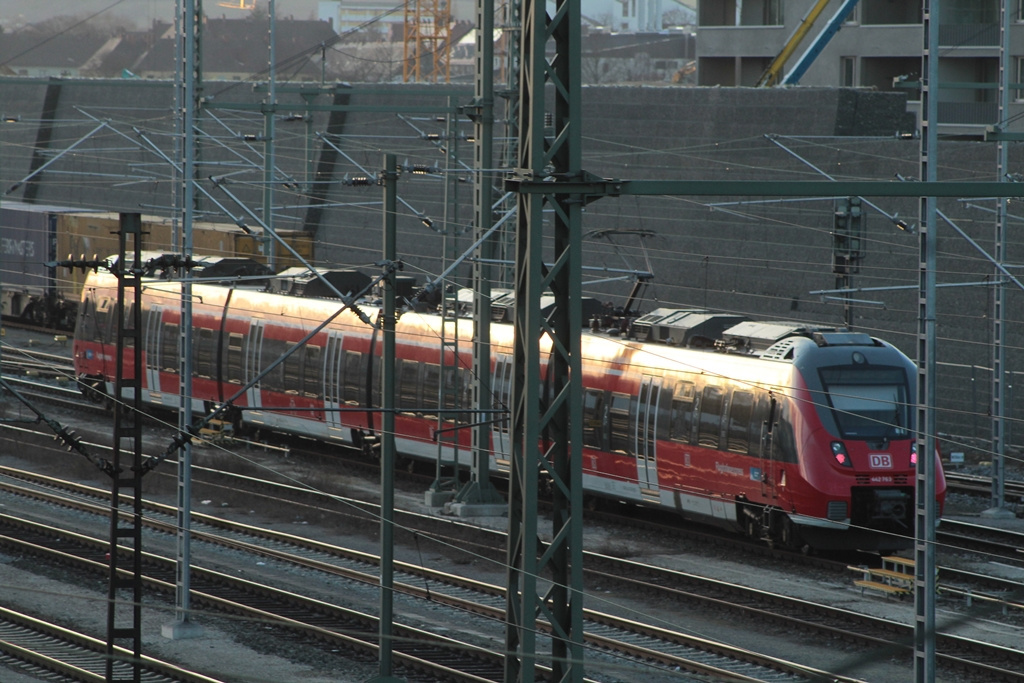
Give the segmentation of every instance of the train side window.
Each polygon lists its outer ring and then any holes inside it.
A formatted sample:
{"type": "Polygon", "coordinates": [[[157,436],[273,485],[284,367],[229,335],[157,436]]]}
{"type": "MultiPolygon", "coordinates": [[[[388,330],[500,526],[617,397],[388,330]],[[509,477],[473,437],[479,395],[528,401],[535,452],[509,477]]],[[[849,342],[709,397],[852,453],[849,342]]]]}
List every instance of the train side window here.
{"type": "Polygon", "coordinates": [[[611,401],[609,407],[609,450],[618,452],[632,453],[630,427],[630,410],[632,399],[629,394],[614,392],[611,396],[611,401]]]}
{"type": "Polygon", "coordinates": [[[344,398],[345,402],[357,405],[361,403],[363,396],[360,390],[364,387],[365,371],[362,353],[353,351],[345,351],[345,358],[344,385],[344,398]]]}
{"type": "Polygon", "coordinates": [[[322,364],[321,355],[321,346],[307,343],[302,351],[304,380],[304,392],[307,397],[318,398],[322,396],[321,391],[322,386],[321,369],[322,364]]]}
{"type": "Polygon", "coordinates": [[[724,393],[720,387],[712,386],[706,386],[703,391],[699,418],[698,445],[709,448],[719,448],[720,434],[722,419],[722,412],[724,400],[724,393]]]}
{"type": "Polygon", "coordinates": [[[696,393],[694,383],[689,381],[677,381],[674,386],[672,399],[670,437],[673,441],[689,443],[691,439],[691,429],[696,393]]]}
{"type": "Polygon", "coordinates": [[[456,421],[460,423],[468,423],[471,418],[471,413],[464,410],[471,405],[471,393],[472,389],[470,372],[468,368],[462,367],[445,366],[442,370],[443,392],[443,407],[450,410],[444,413],[444,419],[450,421],[456,421]],[[454,408],[460,409],[458,413],[449,411],[454,408]]]}
{"type": "MultiPolygon", "coordinates": [[[[124,325],[125,332],[134,331],[134,306],[134,302],[128,302],[125,304],[124,325]]],[[[135,347],[135,337],[130,334],[125,334],[123,339],[125,347],[135,347]]]]}
{"type": "Polygon", "coordinates": [[[773,431],[774,437],[772,441],[773,449],[772,456],[775,461],[793,463],[798,462],[796,443],[796,439],[791,419],[792,407],[788,400],[781,400],[778,405],[778,419],[777,424],[773,431]]]}
{"type": "MultiPolygon", "coordinates": [[[[492,384],[492,409],[499,411],[510,411],[512,374],[514,368],[511,356],[506,354],[501,354],[495,362],[494,376],[492,384]]],[[[489,418],[496,422],[496,428],[505,433],[509,431],[510,420],[508,415],[503,413],[495,413],[489,418]]]]}
{"type": "Polygon", "coordinates": [[[115,341],[111,335],[110,330],[112,322],[111,308],[112,302],[110,298],[104,297],[97,305],[95,311],[95,340],[101,342],[108,342],[112,343],[115,341]]]}
{"type": "Polygon", "coordinates": [[[439,402],[440,378],[440,365],[435,363],[424,363],[422,367],[422,395],[421,400],[423,408],[429,413],[433,413],[438,408],[439,402]]]}
{"type": "Polygon", "coordinates": [[[454,407],[457,400],[457,395],[455,391],[456,379],[455,367],[446,365],[441,370],[441,380],[442,384],[441,388],[443,397],[441,403],[443,408],[450,408],[454,407]]]}
{"type": "Polygon", "coordinates": [[[749,392],[733,391],[732,398],[729,408],[729,416],[727,428],[727,450],[738,453],[747,454],[749,451],[751,415],[753,411],[753,394],[749,392]]]}
{"type": "Polygon", "coordinates": [[[670,439],[672,416],[672,405],[673,389],[671,385],[661,385],[658,390],[657,404],[656,433],[655,438],[663,441],[670,439]]]}
{"type": "MultiPolygon", "coordinates": [[[[283,382],[282,387],[285,392],[293,394],[302,392],[302,388],[301,384],[302,380],[301,370],[302,366],[301,360],[302,356],[300,348],[286,357],[283,363],[283,382]]],[[[286,342],[285,353],[292,351],[297,344],[294,342],[286,342]]]]}
{"type": "Polygon", "coordinates": [[[363,401],[368,401],[368,405],[379,408],[382,404],[381,394],[382,390],[380,367],[380,356],[375,356],[369,353],[365,358],[366,363],[370,363],[369,372],[364,371],[367,377],[371,393],[369,398],[363,401]]]}
{"type": "Polygon", "coordinates": [[[265,334],[262,346],[262,361],[258,367],[267,368],[276,363],[275,367],[262,378],[262,388],[271,391],[284,391],[286,387],[282,375],[283,371],[282,364],[278,362],[286,349],[286,345],[284,341],[278,339],[268,338],[265,334]]]}
{"type": "Polygon", "coordinates": [[[206,328],[197,328],[197,334],[194,340],[193,351],[194,373],[198,376],[208,378],[213,377],[215,347],[214,349],[214,330],[206,328]]]}
{"type": "Polygon", "coordinates": [[[227,354],[226,373],[225,380],[233,384],[241,384],[243,373],[243,335],[239,333],[230,333],[228,337],[227,354]]]}
{"type": "MultiPolygon", "coordinates": [[[[458,383],[460,407],[464,409],[470,408],[473,404],[472,395],[472,376],[470,368],[464,367],[458,367],[458,383]]],[[[458,414],[458,421],[462,424],[467,424],[471,422],[473,414],[468,411],[460,411],[458,414]]]]}
{"type": "Polygon", "coordinates": [[[180,329],[178,324],[172,323],[164,323],[161,328],[160,343],[160,358],[163,371],[176,373],[179,372],[179,345],[180,329]]]}
{"type": "Polygon", "coordinates": [[[78,339],[83,340],[88,339],[95,340],[97,335],[94,301],[92,295],[87,295],[83,300],[80,309],[80,313],[76,323],[75,334],[78,339]]]}
{"type": "Polygon", "coordinates": [[[405,412],[415,412],[419,409],[420,369],[420,364],[415,361],[406,359],[401,361],[396,369],[398,381],[398,402],[396,407],[405,412]]]}
{"type": "MultiPolygon", "coordinates": [[[[457,408],[460,401],[461,395],[459,380],[460,376],[455,366],[445,366],[442,370],[442,374],[443,408],[448,409],[457,408]]],[[[444,416],[446,420],[454,420],[456,416],[451,412],[445,412],[444,416]]]]}
{"type": "Polygon", "coordinates": [[[762,440],[767,433],[767,425],[766,423],[770,416],[770,397],[766,394],[761,394],[757,399],[751,414],[750,427],[749,452],[756,455],[762,455],[763,451],[762,440]]]}
{"type": "Polygon", "coordinates": [[[583,445],[601,450],[604,450],[604,392],[596,389],[586,389],[583,398],[583,445]]]}

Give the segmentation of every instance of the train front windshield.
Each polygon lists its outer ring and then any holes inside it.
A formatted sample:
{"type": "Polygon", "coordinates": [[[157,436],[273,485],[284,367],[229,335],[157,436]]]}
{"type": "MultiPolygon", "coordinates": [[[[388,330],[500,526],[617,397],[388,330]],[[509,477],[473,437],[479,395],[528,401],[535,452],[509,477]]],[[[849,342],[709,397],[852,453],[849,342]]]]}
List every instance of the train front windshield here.
{"type": "Polygon", "coordinates": [[[908,387],[906,373],[901,367],[867,367],[859,365],[823,368],[819,371],[823,387],[827,394],[835,421],[843,438],[867,440],[910,438],[911,433],[911,412],[908,400],[908,387]]]}

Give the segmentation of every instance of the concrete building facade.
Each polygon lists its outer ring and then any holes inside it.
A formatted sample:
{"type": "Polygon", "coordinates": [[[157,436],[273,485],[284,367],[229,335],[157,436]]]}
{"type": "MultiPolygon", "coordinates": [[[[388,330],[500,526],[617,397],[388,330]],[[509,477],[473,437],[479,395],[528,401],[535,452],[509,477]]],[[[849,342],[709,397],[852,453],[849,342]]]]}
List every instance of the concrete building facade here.
{"type": "MultiPolygon", "coordinates": [[[[916,111],[920,99],[916,85],[920,76],[923,43],[922,0],[859,0],[800,80],[801,86],[866,87],[881,91],[906,90],[912,111],[916,111]]],[[[1001,6],[1000,0],[943,0],[939,16],[940,70],[939,119],[942,133],[981,136],[986,126],[997,124],[1001,6]]],[[[697,79],[699,85],[754,86],[819,0],[700,0],[697,33],[697,79]]],[[[1024,81],[1024,16],[1021,3],[1007,1],[1009,16],[1009,79],[1012,84],[1024,81]]],[[[842,7],[845,0],[830,0],[786,66],[791,68],[811,42],[842,7]]],[[[1024,89],[1012,89],[1008,123],[1016,120],[1024,110],[1024,89]]],[[[1007,130],[1023,130],[1020,124],[1007,123],[1007,130]]]]}

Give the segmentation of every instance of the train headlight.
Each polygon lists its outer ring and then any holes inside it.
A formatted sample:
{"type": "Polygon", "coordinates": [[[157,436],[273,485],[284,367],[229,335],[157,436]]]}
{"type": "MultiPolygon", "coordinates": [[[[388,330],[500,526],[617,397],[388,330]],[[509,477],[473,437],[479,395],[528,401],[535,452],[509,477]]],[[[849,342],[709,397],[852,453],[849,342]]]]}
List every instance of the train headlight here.
{"type": "Polygon", "coordinates": [[[852,468],[852,463],[843,443],[838,441],[830,442],[833,455],[837,463],[844,467],[852,468]]]}
{"type": "Polygon", "coordinates": [[[918,457],[917,450],[917,445],[916,441],[912,444],[911,448],[910,461],[910,465],[916,467],[918,457]]]}

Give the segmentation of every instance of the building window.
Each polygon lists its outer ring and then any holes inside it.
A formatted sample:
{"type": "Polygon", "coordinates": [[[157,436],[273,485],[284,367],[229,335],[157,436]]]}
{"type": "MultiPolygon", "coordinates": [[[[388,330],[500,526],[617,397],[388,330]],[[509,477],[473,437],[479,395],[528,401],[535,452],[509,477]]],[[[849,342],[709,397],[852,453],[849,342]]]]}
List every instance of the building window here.
{"type": "Polygon", "coordinates": [[[783,25],[784,23],[782,0],[765,0],[764,7],[764,25],[783,25]]]}
{"type": "MultiPolygon", "coordinates": [[[[903,2],[893,2],[889,0],[862,0],[858,7],[860,21],[860,25],[880,25],[921,24],[922,8],[920,0],[903,2]]],[[[942,19],[949,20],[944,15],[942,19]]]]}
{"type": "Polygon", "coordinates": [[[844,87],[854,87],[857,85],[856,78],[856,57],[841,57],[841,85],[844,87]]]}
{"type": "Polygon", "coordinates": [[[846,18],[843,23],[843,25],[849,25],[853,24],[855,25],[860,23],[860,3],[858,2],[849,12],[846,18]]]}
{"type": "Polygon", "coordinates": [[[698,25],[703,26],[780,26],[784,24],[783,0],[723,0],[713,1],[708,0],[698,3],[698,25]]]}

